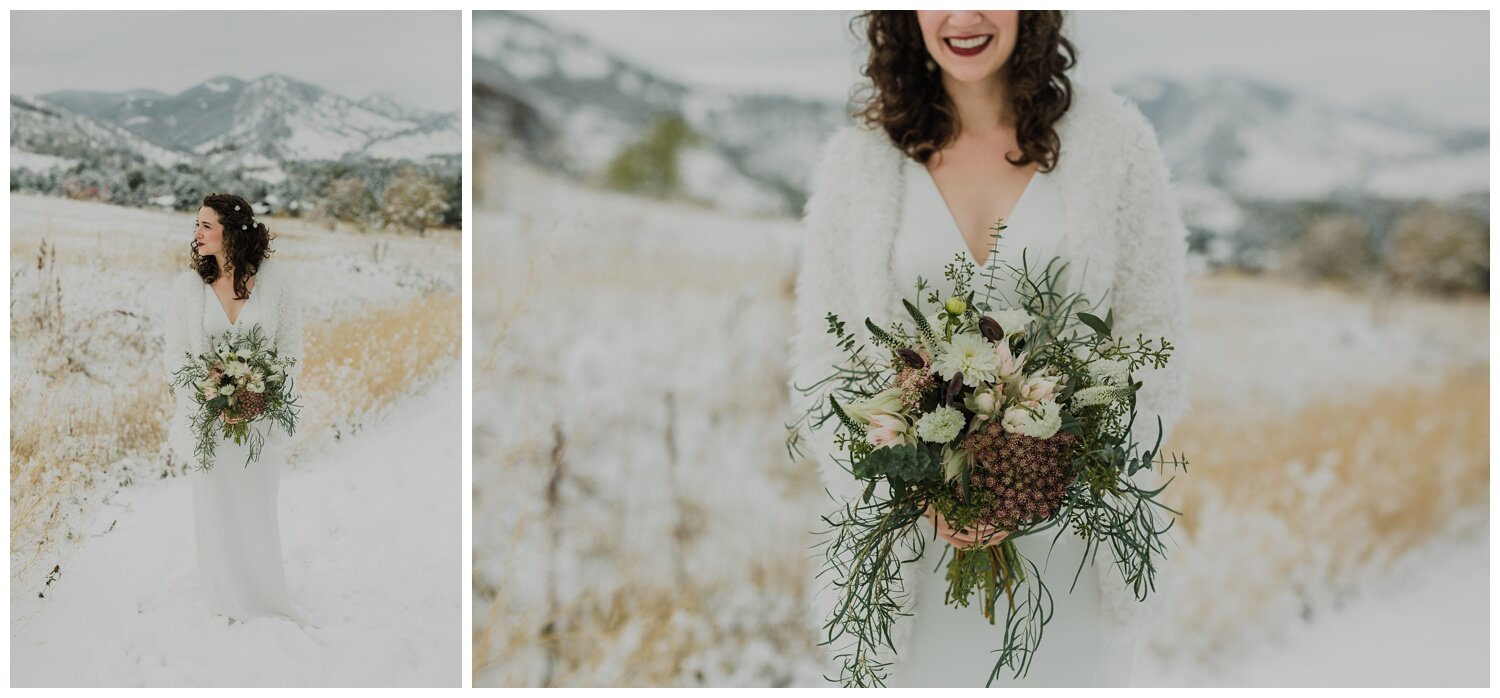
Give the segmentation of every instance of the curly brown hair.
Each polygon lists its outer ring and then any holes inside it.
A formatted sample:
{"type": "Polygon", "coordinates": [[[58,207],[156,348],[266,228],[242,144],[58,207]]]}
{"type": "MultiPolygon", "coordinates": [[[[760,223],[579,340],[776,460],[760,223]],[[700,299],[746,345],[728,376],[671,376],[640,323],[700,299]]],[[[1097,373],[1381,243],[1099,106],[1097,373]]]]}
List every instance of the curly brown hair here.
{"type": "MultiPolygon", "coordinates": [[[[883,128],[896,147],[923,164],[934,154],[951,144],[960,130],[957,112],[941,83],[940,72],[927,69],[929,57],[915,11],[866,11],[854,19],[850,29],[863,20],[871,54],[861,73],[870,80],[856,97],[857,115],[867,126],[883,128]]],[[[1017,167],[1040,161],[1047,172],[1056,166],[1061,143],[1054,125],[1072,105],[1073,89],[1066,72],[1077,63],[1074,45],[1062,35],[1063,12],[1021,10],[1019,14],[1017,43],[1005,67],[1016,122],[1016,136],[1021,155],[1017,160],[1006,154],[1006,160],[1017,167]]]]}
{"type": "MultiPolygon", "coordinates": [[[[236,299],[247,299],[249,295],[247,283],[257,272],[261,264],[273,251],[269,244],[274,237],[265,224],[255,220],[251,205],[245,198],[231,194],[211,193],[203,198],[202,205],[215,211],[223,228],[223,242],[227,271],[233,274],[233,285],[236,299]]],[[[210,284],[219,279],[221,272],[216,257],[199,255],[196,242],[190,242],[191,256],[191,268],[199,274],[205,283],[210,284]]]]}

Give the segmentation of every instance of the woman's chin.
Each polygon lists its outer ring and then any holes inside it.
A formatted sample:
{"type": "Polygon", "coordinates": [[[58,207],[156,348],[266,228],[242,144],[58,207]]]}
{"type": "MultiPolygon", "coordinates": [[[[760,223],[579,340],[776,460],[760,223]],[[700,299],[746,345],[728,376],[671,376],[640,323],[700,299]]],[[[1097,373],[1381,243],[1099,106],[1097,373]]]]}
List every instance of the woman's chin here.
{"type": "Polygon", "coordinates": [[[963,65],[951,68],[946,71],[950,78],[960,83],[979,83],[994,79],[998,71],[998,67],[975,65],[963,65]]]}

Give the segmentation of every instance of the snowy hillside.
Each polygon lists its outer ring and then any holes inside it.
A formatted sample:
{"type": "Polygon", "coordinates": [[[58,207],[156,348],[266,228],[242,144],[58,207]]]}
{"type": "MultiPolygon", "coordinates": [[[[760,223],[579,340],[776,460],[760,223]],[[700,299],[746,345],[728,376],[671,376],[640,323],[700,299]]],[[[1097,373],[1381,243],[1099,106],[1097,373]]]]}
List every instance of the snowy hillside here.
{"type": "Polygon", "coordinates": [[[370,95],[358,101],[358,106],[367,110],[393,119],[411,122],[419,122],[436,115],[412,104],[396,94],[386,91],[382,91],[370,95]]]}
{"type": "MultiPolygon", "coordinates": [[[[359,102],[284,75],[270,74],[248,82],[228,75],[215,78],[173,95],[141,90],[119,93],[68,91],[45,94],[45,99],[79,118],[112,125],[184,160],[197,156],[215,156],[216,162],[244,163],[253,168],[259,166],[256,159],[280,162],[311,160],[335,160],[350,155],[417,160],[433,156],[458,154],[462,148],[457,114],[437,115],[414,108],[389,95],[374,95],[359,102]]],[[[60,154],[48,149],[45,137],[32,137],[21,149],[40,154],[60,154]]],[[[18,109],[13,98],[13,119],[18,109]]]]}
{"type": "Polygon", "coordinates": [[[679,115],[708,142],[691,150],[684,180],[699,185],[688,194],[730,209],[749,212],[785,212],[799,210],[805,200],[810,161],[823,139],[845,120],[841,105],[772,95],[746,95],[692,88],[660,77],[622,59],[584,37],[560,32],[521,13],[481,11],[474,16],[475,85],[476,97],[476,124],[506,123],[515,129],[498,137],[533,139],[527,149],[540,152],[537,158],[583,176],[598,176],[617,153],[645,134],[657,119],[679,115]],[[526,129],[516,122],[542,123],[526,129]],[[498,116],[486,110],[507,112],[498,116]]]}
{"type": "Polygon", "coordinates": [[[1207,184],[1243,197],[1285,200],[1305,200],[1369,194],[1399,198],[1449,198],[1471,192],[1488,192],[1488,132],[1456,130],[1418,122],[1414,117],[1339,107],[1303,94],[1247,78],[1223,76],[1185,82],[1147,77],[1118,86],[1121,93],[1135,101],[1156,127],[1176,178],[1207,184]]]}
{"type": "Polygon", "coordinates": [[[54,167],[58,162],[44,158],[93,159],[103,156],[120,156],[166,167],[189,159],[186,154],[148,141],[121,127],[99,121],[44,100],[12,95],[11,100],[11,145],[13,154],[21,155],[12,159],[12,167],[54,167]]]}
{"type": "MultiPolygon", "coordinates": [[[[785,362],[799,231],[791,220],[742,217],[585,188],[499,157],[476,175],[486,209],[476,219],[474,378],[474,662],[476,686],[824,686],[804,605],[818,563],[813,534],[826,503],[811,462],[787,458],[782,425],[791,418],[785,362]]],[[[1164,448],[1186,453],[1192,465],[1167,491],[1169,503],[1186,514],[1173,529],[1158,586],[1163,610],[1134,669],[1137,685],[1487,685],[1488,372],[1487,300],[1360,296],[1341,289],[1227,275],[1191,279],[1192,409],[1164,448]],[[1423,378],[1403,378],[1421,364],[1423,378]]]]}

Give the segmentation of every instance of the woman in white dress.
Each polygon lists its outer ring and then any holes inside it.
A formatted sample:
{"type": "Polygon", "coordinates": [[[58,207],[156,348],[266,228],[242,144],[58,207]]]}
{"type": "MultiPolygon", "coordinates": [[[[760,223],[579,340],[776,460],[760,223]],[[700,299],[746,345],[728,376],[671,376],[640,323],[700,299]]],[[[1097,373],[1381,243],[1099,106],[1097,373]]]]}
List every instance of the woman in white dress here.
{"type": "MultiPolygon", "coordinates": [[[[1134,439],[1154,444],[1157,416],[1167,431],[1187,407],[1183,385],[1186,233],[1169,186],[1167,169],[1151,126],[1134,107],[1107,90],[1073,84],[1065,72],[1073,65],[1073,46],[1061,35],[1062,13],[1053,11],[878,11],[865,14],[871,52],[864,74],[872,79],[861,125],[837,133],[824,150],[809,200],[797,290],[792,366],[794,395],[824,376],[840,358],[827,333],[826,313],[835,312],[852,328],[869,316],[879,325],[901,317],[900,298],[913,296],[916,276],[942,284],[944,268],[959,256],[977,268],[1020,266],[1022,250],[1035,269],[1056,256],[1069,265],[1060,285],[1114,311],[1116,335],[1168,336],[1179,347],[1166,369],[1141,371],[1134,439]],[[1002,218],[1008,227],[991,261],[991,227],[1002,218]]],[[[1138,603],[1105,549],[1073,582],[1085,549],[1081,538],[1068,530],[1053,544],[1055,530],[1015,540],[1020,551],[1040,568],[1054,600],[1054,612],[1025,678],[1003,668],[993,685],[1054,686],[1128,685],[1150,604],[1138,603]]],[[[997,657],[1003,625],[990,625],[976,609],[945,606],[944,543],[965,544],[973,539],[934,521],[922,528],[928,542],[923,560],[903,566],[905,618],[896,620],[887,683],[904,686],[983,686],[997,657]]],[[[860,484],[833,459],[832,424],[805,430],[826,488],[837,503],[859,496],[860,484]]],[[[825,576],[813,584],[810,624],[822,630],[834,602],[825,576]]],[[[1156,474],[1142,470],[1136,484],[1154,484],[1156,474]]]]}
{"type": "MultiPolygon", "coordinates": [[[[189,423],[196,406],[185,390],[178,390],[168,439],[174,455],[192,467],[195,537],[200,587],[209,610],[237,622],[265,615],[299,619],[287,589],[281,551],[277,505],[280,472],[286,457],[286,434],[266,420],[253,426],[265,436],[259,459],[246,464],[250,446],[219,437],[212,469],[199,468],[189,423]]],[[[256,221],[249,201],[231,194],[212,194],[204,198],[195,223],[191,268],[174,279],[167,318],[165,365],[168,376],[192,356],[208,351],[209,339],[226,331],[245,332],[258,324],[280,356],[299,359],[288,373],[294,383],[300,373],[302,349],[300,301],[279,264],[269,260],[271,235],[264,223],[256,221]]]]}

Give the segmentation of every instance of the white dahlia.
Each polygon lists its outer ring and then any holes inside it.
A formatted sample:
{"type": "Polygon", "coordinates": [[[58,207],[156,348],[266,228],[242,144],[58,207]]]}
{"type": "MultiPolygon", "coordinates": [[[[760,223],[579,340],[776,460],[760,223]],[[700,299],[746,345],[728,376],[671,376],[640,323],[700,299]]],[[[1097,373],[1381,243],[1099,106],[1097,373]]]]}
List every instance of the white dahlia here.
{"type": "Polygon", "coordinates": [[[974,387],[996,382],[999,362],[993,345],[981,335],[964,333],[955,335],[951,341],[945,342],[940,341],[933,367],[945,380],[951,380],[956,375],[963,373],[963,384],[974,387]]]}

